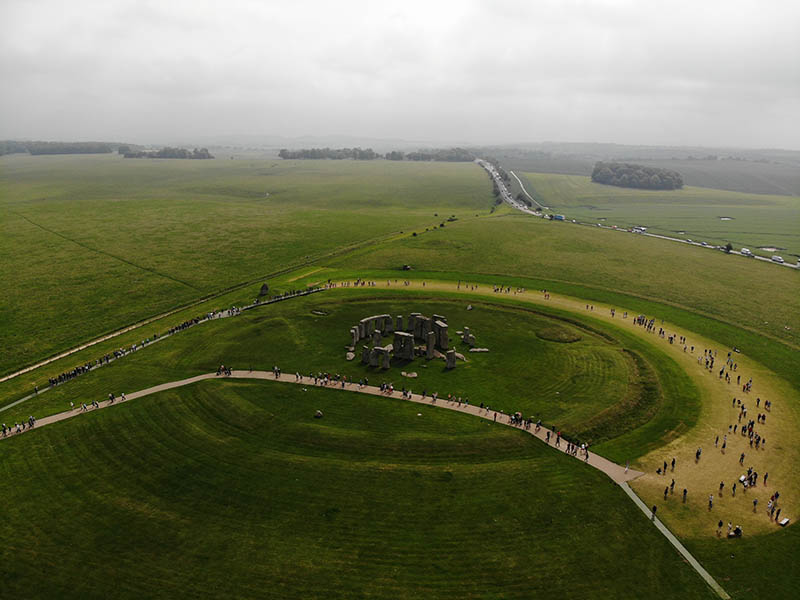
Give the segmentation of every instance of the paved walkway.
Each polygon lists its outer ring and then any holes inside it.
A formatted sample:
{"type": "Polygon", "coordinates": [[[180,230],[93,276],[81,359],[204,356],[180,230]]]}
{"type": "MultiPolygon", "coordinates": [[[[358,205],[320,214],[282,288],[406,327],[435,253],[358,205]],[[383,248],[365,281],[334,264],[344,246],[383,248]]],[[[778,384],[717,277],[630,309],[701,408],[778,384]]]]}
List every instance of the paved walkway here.
{"type": "MultiPolygon", "coordinates": [[[[391,394],[383,392],[376,386],[360,386],[356,383],[331,382],[327,385],[316,384],[316,387],[325,387],[331,389],[407,400],[415,403],[435,406],[475,416],[525,431],[558,451],[566,453],[567,442],[562,439],[558,446],[555,445],[556,433],[541,427],[538,432],[533,425],[528,431],[524,427],[511,425],[507,414],[441,398],[434,401],[430,396],[424,398],[419,394],[412,394],[404,399],[401,392],[396,390],[391,394]],[[550,443],[546,442],[548,431],[550,435],[550,443]]],[[[299,381],[293,373],[285,373],[277,379],[271,371],[255,371],[233,370],[230,376],[221,376],[211,373],[158,385],[140,391],[126,394],[126,400],[116,399],[113,403],[105,399],[99,404],[101,409],[163,391],[180,387],[211,379],[251,379],[275,381],[306,386],[315,386],[313,378],[304,375],[299,381]]],[[[591,452],[587,457],[579,450],[576,458],[601,471],[622,487],[625,492],[650,519],[651,511],[639,497],[632,491],[627,482],[644,474],[619,465],[591,452]]],[[[666,527],[659,519],[652,519],[658,529],[717,594],[724,600],[729,600],[730,596],[724,590],[666,527]]],[[[84,411],[79,408],[39,419],[34,429],[81,415],[84,411]]],[[[32,429],[27,429],[19,434],[12,433],[6,437],[15,437],[32,429]]],[[[93,412],[99,409],[90,409],[86,412],[93,412]]]]}

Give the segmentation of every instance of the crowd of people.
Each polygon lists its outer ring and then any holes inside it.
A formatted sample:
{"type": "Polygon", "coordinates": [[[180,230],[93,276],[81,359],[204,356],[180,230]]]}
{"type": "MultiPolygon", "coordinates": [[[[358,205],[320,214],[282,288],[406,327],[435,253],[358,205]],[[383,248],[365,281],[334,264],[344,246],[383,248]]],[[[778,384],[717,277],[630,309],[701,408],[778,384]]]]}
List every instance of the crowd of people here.
{"type": "MultiPolygon", "coordinates": [[[[763,400],[763,412],[758,412],[755,419],[747,419],[748,409],[741,397],[733,396],[731,407],[737,411],[736,422],[729,424],[726,432],[714,435],[714,446],[724,455],[729,447],[729,435],[738,435],[746,440],[752,451],[764,452],[766,444],[766,438],[758,428],[765,426],[767,419],[767,413],[771,412],[772,400],[763,400]]],[[[724,365],[717,371],[715,367],[719,352],[711,348],[704,348],[702,354],[698,350],[697,363],[709,374],[716,373],[718,379],[723,380],[728,384],[735,384],[741,388],[741,393],[747,395],[753,391],[753,378],[743,380],[736,357],[739,352],[738,347],[727,352],[724,365]]],[[[680,344],[684,352],[694,354],[696,346],[690,345],[686,337],[678,334],[669,334],[663,326],[657,327],[656,318],[639,315],[633,319],[633,326],[640,326],[673,344],[680,344]]],[[[735,497],[738,488],[744,492],[754,489],[759,485],[759,474],[753,466],[748,466],[747,471],[743,473],[728,487],[724,481],[720,481],[716,493],[719,498],[725,493],[726,486],[730,491],[731,497],[735,497]]],[[[778,504],[779,493],[775,491],[770,498],[766,512],[772,522],[786,524],[779,520],[781,510],[778,504]]],[[[734,527],[728,522],[728,537],[742,537],[742,526],[734,527]]],[[[665,487],[664,492],[665,502],[674,493],[675,479],[665,487]]],[[[743,469],[747,458],[747,452],[739,452],[737,464],[743,469]]],[[[662,465],[656,468],[656,473],[663,476],[667,474],[667,460],[662,465]]],[[[714,511],[714,493],[709,493],[707,506],[709,511],[714,511]]],[[[695,453],[695,465],[701,462],[702,448],[698,447],[695,453]]],[[[766,471],[761,479],[761,487],[766,488],[769,475],[766,471]]],[[[723,523],[720,519],[717,525],[717,535],[721,535],[723,523]]],[[[759,396],[755,402],[757,410],[762,408],[762,401],[759,396]]],[[[753,498],[753,512],[757,512],[758,498],[753,498]]],[[[683,488],[683,502],[686,502],[688,490],[683,488]]],[[[675,472],[675,457],[671,463],[671,472],[675,472]]],[[[653,517],[657,507],[653,506],[653,517]]],[[[615,310],[611,309],[613,318],[615,310]]]]}
{"type": "Polygon", "coordinates": [[[32,429],[36,424],[36,419],[32,415],[26,420],[28,421],[15,422],[13,428],[11,426],[7,426],[6,423],[2,423],[2,436],[5,437],[14,433],[20,433],[28,429],[32,429]]]}

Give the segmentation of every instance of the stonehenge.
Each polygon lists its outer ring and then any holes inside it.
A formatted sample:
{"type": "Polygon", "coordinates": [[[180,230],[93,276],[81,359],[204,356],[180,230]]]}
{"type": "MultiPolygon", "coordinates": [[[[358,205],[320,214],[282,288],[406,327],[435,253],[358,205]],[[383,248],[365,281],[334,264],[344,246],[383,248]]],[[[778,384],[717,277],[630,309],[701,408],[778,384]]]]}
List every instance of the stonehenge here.
{"type": "MultiPolygon", "coordinates": [[[[362,319],[350,329],[352,352],[362,343],[361,362],[372,367],[390,368],[392,359],[403,361],[412,361],[417,354],[425,356],[428,361],[444,355],[447,369],[456,368],[456,352],[450,345],[447,317],[439,314],[428,317],[418,312],[412,312],[405,320],[403,315],[392,316],[388,314],[373,315],[362,319]],[[383,338],[388,335],[393,335],[392,343],[384,345],[383,338]]],[[[475,338],[468,326],[462,331],[457,332],[463,342],[471,347],[475,347],[475,338]]]]}

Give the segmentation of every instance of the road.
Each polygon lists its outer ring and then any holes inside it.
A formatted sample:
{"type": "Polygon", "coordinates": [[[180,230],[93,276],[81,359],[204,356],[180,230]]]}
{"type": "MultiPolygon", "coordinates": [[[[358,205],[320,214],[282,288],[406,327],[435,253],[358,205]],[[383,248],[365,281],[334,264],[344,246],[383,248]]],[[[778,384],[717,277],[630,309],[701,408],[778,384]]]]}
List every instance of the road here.
{"type": "MultiPolygon", "coordinates": [[[[493,179],[499,189],[502,200],[514,208],[528,214],[541,217],[541,213],[533,210],[523,203],[514,199],[497,171],[491,163],[482,159],[476,159],[475,162],[485,169],[493,179]]],[[[538,202],[537,205],[541,206],[538,202]]]]}

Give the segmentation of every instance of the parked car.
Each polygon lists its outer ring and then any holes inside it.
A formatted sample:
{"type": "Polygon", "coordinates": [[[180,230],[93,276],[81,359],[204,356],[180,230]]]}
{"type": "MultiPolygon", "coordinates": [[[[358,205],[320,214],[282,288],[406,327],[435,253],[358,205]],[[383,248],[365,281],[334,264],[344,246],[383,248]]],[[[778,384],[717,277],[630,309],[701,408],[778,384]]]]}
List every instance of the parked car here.
{"type": "Polygon", "coordinates": [[[772,261],[777,263],[782,264],[785,262],[783,258],[781,256],[777,255],[773,255],[771,258],[772,261]]]}
{"type": "Polygon", "coordinates": [[[747,248],[742,248],[740,252],[741,255],[748,257],[754,257],[754,254],[747,248]]]}

